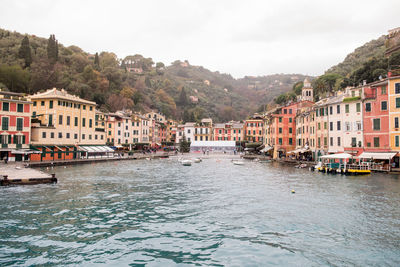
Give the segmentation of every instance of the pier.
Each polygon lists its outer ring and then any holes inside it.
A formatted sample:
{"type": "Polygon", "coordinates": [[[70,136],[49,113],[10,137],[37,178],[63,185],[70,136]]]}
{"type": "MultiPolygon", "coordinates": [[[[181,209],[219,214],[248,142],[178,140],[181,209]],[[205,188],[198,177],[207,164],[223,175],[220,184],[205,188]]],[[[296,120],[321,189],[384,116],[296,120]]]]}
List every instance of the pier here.
{"type": "Polygon", "coordinates": [[[9,163],[11,164],[2,164],[0,168],[0,186],[17,185],[43,184],[46,183],[57,183],[57,179],[54,174],[50,174],[42,172],[42,171],[30,168],[26,168],[23,164],[15,164],[9,163]]]}

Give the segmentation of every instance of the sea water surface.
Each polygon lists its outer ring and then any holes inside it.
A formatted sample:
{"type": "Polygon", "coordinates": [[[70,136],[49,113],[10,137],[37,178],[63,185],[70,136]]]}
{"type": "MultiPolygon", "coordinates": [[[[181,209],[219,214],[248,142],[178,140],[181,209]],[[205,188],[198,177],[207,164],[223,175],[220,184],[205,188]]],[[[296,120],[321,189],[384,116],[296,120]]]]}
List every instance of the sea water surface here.
{"type": "Polygon", "coordinates": [[[87,165],[58,167],[47,171],[56,173],[59,180],[58,184],[0,188],[0,265],[31,266],[35,265],[124,266],[201,266],[400,266],[400,181],[398,176],[379,174],[355,177],[322,174],[271,163],[259,163],[247,161],[244,166],[233,165],[228,158],[211,157],[189,167],[183,166],[175,159],[168,159],[99,163],[87,165]]]}

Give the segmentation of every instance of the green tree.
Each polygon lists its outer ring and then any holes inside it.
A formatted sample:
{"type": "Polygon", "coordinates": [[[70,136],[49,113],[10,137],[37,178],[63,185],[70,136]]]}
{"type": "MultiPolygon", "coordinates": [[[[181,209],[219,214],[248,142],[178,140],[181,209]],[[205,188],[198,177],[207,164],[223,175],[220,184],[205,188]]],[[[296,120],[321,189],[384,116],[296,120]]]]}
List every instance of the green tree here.
{"type": "Polygon", "coordinates": [[[97,52],[96,52],[94,60],[94,66],[96,70],[100,70],[100,65],[99,56],[97,52]]]}
{"type": "Polygon", "coordinates": [[[28,91],[29,85],[29,80],[30,76],[28,71],[21,68],[21,66],[17,65],[10,66],[4,65],[0,65],[0,83],[4,84],[10,91],[19,92],[29,93],[29,89],[28,91]]]}
{"type": "Polygon", "coordinates": [[[190,152],[190,142],[188,142],[185,136],[184,134],[180,142],[180,152],[182,153],[186,153],[190,152]]]}
{"type": "Polygon", "coordinates": [[[24,67],[26,68],[30,66],[32,62],[31,48],[30,47],[29,40],[27,35],[24,35],[26,36],[22,39],[21,44],[18,55],[20,58],[24,59],[25,64],[24,67]]]}
{"type": "Polygon", "coordinates": [[[184,87],[182,87],[179,97],[178,104],[183,107],[185,107],[187,105],[188,101],[186,93],[184,87]]]}
{"type": "Polygon", "coordinates": [[[287,95],[286,94],[282,94],[280,95],[274,99],[274,102],[279,105],[286,103],[287,99],[287,95]]]}
{"type": "Polygon", "coordinates": [[[58,57],[58,42],[55,38],[55,35],[53,34],[49,36],[47,47],[47,56],[51,64],[55,64],[56,61],[57,63],[58,57]]]}

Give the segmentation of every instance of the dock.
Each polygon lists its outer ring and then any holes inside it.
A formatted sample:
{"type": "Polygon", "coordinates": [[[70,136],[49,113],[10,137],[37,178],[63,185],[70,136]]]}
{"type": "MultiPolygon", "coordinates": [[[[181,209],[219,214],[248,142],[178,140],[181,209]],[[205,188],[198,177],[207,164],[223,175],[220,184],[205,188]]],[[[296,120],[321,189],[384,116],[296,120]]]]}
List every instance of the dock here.
{"type": "Polygon", "coordinates": [[[54,174],[48,174],[36,169],[28,168],[21,164],[9,163],[11,164],[2,164],[0,167],[0,186],[19,185],[29,185],[36,184],[53,183],[57,183],[57,179],[54,174]]]}
{"type": "Polygon", "coordinates": [[[62,166],[69,165],[88,164],[102,162],[112,161],[133,160],[146,159],[146,158],[150,159],[167,158],[175,154],[174,153],[162,152],[163,153],[143,154],[138,153],[130,156],[112,157],[83,158],[81,159],[65,160],[43,161],[31,162],[27,163],[27,166],[32,167],[41,167],[62,166]]]}

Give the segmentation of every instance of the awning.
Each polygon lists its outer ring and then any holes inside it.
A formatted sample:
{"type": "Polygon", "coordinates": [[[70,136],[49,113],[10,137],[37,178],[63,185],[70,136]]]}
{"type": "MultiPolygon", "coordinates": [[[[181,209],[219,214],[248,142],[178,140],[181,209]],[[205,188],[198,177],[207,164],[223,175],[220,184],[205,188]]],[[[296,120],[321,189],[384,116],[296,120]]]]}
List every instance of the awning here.
{"type": "Polygon", "coordinates": [[[321,156],[321,159],[348,159],[354,157],[350,154],[346,153],[341,153],[337,154],[334,154],[321,156]]]}
{"type": "Polygon", "coordinates": [[[386,160],[390,160],[398,153],[396,152],[363,152],[359,157],[359,158],[368,159],[375,159],[386,160]]]}
{"type": "Polygon", "coordinates": [[[269,146],[268,146],[264,147],[264,148],[260,150],[260,152],[265,153],[273,149],[273,147],[269,146]]]}
{"type": "Polygon", "coordinates": [[[102,153],[113,152],[115,151],[111,148],[107,146],[79,146],[80,149],[86,152],[91,153],[102,153]]]}
{"type": "Polygon", "coordinates": [[[11,150],[11,153],[14,154],[25,154],[23,155],[32,154],[39,154],[43,153],[40,151],[25,149],[27,150],[23,149],[20,149],[22,150],[11,150]]]}

